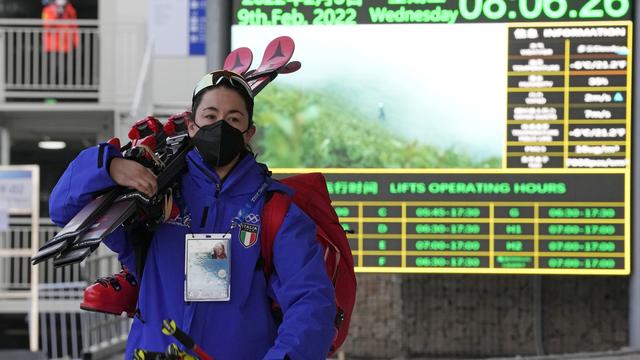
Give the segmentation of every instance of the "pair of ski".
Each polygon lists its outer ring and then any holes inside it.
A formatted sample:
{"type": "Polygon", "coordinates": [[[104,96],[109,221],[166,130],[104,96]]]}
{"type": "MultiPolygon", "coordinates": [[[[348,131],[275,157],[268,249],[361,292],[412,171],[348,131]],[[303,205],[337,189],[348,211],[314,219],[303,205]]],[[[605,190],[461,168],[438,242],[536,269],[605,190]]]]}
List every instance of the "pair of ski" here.
{"type": "MultiPolygon", "coordinates": [[[[32,260],[33,265],[54,257],[54,266],[64,266],[82,261],[96,249],[100,243],[121,225],[143,224],[150,229],[163,221],[163,205],[165,197],[172,192],[172,187],[176,186],[179,176],[186,170],[186,155],[193,146],[185,130],[169,137],[160,129],[154,129],[153,133],[147,135],[162,138],[162,148],[153,149],[157,158],[161,159],[161,164],[153,169],[157,175],[158,191],[152,199],[137,191],[119,186],[99,195],[79,211],[58,234],[42,246],[32,260]]],[[[260,65],[254,70],[249,70],[253,59],[252,51],[245,47],[234,50],[226,57],[223,68],[243,76],[251,87],[254,96],[279,75],[297,71],[302,65],[297,61],[289,62],[295,49],[295,45],[292,39],[283,35],[271,41],[266,48],[260,65]]],[[[135,140],[121,148],[121,152],[135,147],[135,140]]],[[[140,121],[134,124],[134,128],[146,126],[140,121]]]]}

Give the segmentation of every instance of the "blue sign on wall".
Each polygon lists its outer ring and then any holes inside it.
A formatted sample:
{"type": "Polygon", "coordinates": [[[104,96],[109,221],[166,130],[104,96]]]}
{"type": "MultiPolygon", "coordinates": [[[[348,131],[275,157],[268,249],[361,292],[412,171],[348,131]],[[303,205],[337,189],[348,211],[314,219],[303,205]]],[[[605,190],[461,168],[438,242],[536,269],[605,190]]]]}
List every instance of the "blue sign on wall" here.
{"type": "Polygon", "coordinates": [[[189,0],[189,19],[188,24],[189,32],[188,30],[189,38],[189,55],[206,55],[206,8],[207,0],[189,0]]]}
{"type": "Polygon", "coordinates": [[[32,179],[33,175],[32,171],[17,169],[10,169],[6,167],[2,170],[0,166],[0,212],[5,214],[12,211],[31,211],[32,207],[32,198],[33,194],[32,179]]]}

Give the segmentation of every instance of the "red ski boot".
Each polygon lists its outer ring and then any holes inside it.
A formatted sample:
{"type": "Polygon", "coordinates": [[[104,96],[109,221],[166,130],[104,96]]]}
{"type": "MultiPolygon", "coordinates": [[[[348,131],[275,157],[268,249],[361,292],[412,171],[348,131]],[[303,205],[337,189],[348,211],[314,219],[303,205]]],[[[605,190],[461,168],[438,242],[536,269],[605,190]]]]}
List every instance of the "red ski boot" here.
{"type": "Polygon", "coordinates": [[[123,266],[123,270],[112,276],[100,278],[93,284],[85,289],[83,302],[80,304],[80,308],[84,310],[120,315],[125,311],[129,317],[133,317],[136,311],[136,307],[139,289],[136,279],[123,266]]]}

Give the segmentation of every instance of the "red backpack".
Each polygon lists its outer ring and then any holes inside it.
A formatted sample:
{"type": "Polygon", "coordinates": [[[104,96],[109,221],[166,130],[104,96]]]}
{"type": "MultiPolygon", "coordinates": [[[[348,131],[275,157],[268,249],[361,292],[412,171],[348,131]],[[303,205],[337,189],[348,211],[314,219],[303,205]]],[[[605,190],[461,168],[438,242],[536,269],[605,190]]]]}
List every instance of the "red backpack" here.
{"type": "Polygon", "coordinates": [[[320,173],[310,173],[292,176],[279,181],[296,191],[292,197],[280,192],[274,192],[263,208],[262,221],[261,254],[264,260],[265,273],[267,277],[273,272],[272,251],[275,237],[282,223],[292,201],[315,222],[317,227],[317,238],[324,250],[324,259],[327,272],[335,288],[336,313],[335,324],[337,332],[332,343],[330,355],[334,353],[346,338],[355,301],[356,291],[356,281],[352,253],[344,230],[339,223],[337,214],[331,204],[331,200],[328,193],[324,176],[320,173]]]}

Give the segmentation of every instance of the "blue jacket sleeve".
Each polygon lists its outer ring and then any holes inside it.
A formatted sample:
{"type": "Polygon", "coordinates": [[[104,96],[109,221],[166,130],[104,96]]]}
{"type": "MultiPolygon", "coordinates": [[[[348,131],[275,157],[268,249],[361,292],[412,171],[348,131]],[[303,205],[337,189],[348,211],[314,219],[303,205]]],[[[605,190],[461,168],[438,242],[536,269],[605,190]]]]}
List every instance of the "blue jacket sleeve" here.
{"type": "MultiPolygon", "coordinates": [[[[119,150],[107,143],[102,144],[83,150],[69,165],[53,189],[49,201],[49,213],[52,221],[60,227],[64,227],[84,206],[90,202],[96,192],[100,192],[116,185],[110,176],[108,166],[112,158],[121,156],[119,150]]],[[[120,227],[109,238],[105,239],[105,244],[112,250],[118,253],[121,262],[128,266],[133,262],[133,251],[129,242],[125,240],[124,231],[120,227]]]]}
{"type": "Polygon", "coordinates": [[[326,273],[321,246],[317,241],[315,224],[293,203],[274,241],[273,258],[275,272],[270,279],[270,284],[284,315],[274,346],[269,351],[263,359],[284,359],[286,354],[293,360],[302,359],[306,360],[319,359],[326,359],[332,341],[335,335],[334,321],[335,315],[335,291],[326,273]]]}
{"type": "Polygon", "coordinates": [[[116,185],[111,178],[108,169],[109,160],[116,156],[120,156],[119,152],[112,145],[106,144],[101,144],[82,151],[69,165],[55,186],[51,194],[49,201],[49,211],[51,219],[54,223],[61,227],[67,224],[93,197],[95,193],[116,185]]]}

